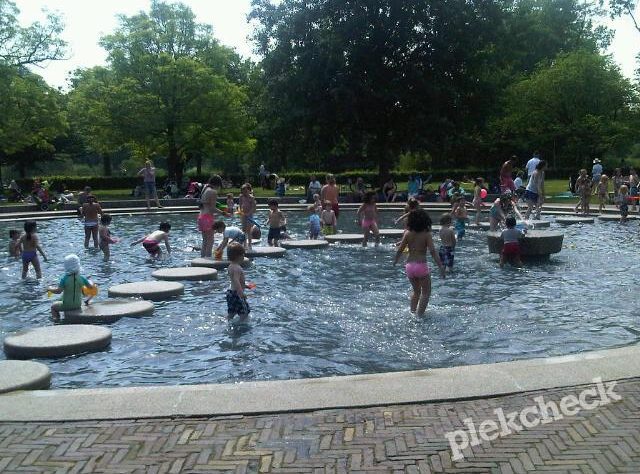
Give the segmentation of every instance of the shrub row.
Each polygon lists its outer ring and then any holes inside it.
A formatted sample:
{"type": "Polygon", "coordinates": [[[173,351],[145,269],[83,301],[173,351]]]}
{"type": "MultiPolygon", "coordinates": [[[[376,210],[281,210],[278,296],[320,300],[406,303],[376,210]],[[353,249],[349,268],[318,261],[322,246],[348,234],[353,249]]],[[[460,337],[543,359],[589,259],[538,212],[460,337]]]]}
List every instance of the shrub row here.
{"type": "MultiPolygon", "coordinates": [[[[106,190],[111,189],[133,189],[136,185],[141,184],[141,178],[128,176],[113,176],[109,177],[91,176],[43,176],[39,178],[48,181],[54,190],[63,185],[70,190],[80,190],[89,185],[94,189],[106,190]]],[[[449,170],[425,171],[393,171],[391,175],[395,181],[400,182],[407,181],[412,172],[418,174],[424,179],[432,174],[431,183],[438,183],[447,178],[460,179],[465,176],[473,179],[478,176],[491,177],[497,177],[497,170],[489,175],[486,169],[447,169],[449,170]]],[[[335,174],[338,184],[346,184],[350,178],[354,182],[358,177],[362,177],[366,183],[376,184],[378,180],[378,171],[364,170],[355,170],[335,174]]],[[[308,184],[310,176],[315,174],[322,183],[327,172],[295,171],[281,174],[290,185],[304,186],[308,184]]],[[[569,175],[577,173],[574,168],[559,168],[546,171],[548,179],[568,179],[569,175]]],[[[224,179],[230,181],[237,187],[246,181],[243,175],[223,175],[224,179]]],[[[15,180],[23,190],[30,190],[33,185],[33,178],[15,180]]],[[[249,182],[255,185],[258,181],[258,175],[249,178],[249,182]]],[[[194,176],[198,181],[203,182],[207,180],[209,176],[194,176]]],[[[157,180],[159,186],[165,181],[165,176],[159,176],[157,180]]]]}

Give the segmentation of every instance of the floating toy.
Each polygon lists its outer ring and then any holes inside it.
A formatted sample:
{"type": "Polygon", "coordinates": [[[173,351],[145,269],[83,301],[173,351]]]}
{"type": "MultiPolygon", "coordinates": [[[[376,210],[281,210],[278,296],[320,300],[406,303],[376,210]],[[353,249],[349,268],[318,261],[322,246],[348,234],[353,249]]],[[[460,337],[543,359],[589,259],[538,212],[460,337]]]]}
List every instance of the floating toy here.
{"type": "Polygon", "coordinates": [[[222,260],[223,255],[223,251],[221,250],[216,250],[214,255],[216,260],[222,260]]]}
{"type": "Polygon", "coordinates": [[[483,199],[487,197],[488,193],[486,189],[482,188],[480,192],[480,196],[482,200],[483,199]]]}
{"type": "Polygon", "coordinates": [[[50,298],[53,296],[53,291],[49,290],[47,290],[47,297],[50,298]]]}
{"type": "Polygon", "coordinates": [[[87,297],[92,297],[90,298],[97,296],[98,292],[98,287],[94,283],[93,287],[85,286],[82,287],[82,291],[83,295],[87,297]]]}

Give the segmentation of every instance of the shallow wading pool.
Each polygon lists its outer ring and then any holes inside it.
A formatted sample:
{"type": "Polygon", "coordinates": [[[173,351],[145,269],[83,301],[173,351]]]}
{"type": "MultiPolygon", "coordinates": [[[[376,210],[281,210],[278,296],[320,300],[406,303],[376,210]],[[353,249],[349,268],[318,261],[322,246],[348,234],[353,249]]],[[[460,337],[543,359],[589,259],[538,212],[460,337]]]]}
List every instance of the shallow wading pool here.
{"type": "MultiPolygon", "coordinates": [[[[408,285],[402,266],[392,267],[395,239],[383,239],[380,249],[340,243],[320,250],[292,249],[281,259],[258,258],[247,270],[247,279],[258,284],[249,301],[252,308],[250,326],[233,328],[226,321],[225,291],[229,280],[222,270],[217,281],[185,282],[185,295],[176,299],[157,303],[154,316],[143,318],[124,318],[108,326],[113,330],[112,345],[107,351],[44,361],[51,367],[54,388],[206,383],[301,378],[443,367],[557,355],[636,343],[640,334],[637,272],[638,224],[597,223],[564,227],[551,224],[565,233],[564,249],[546,262],[532,263],[524,269],[498,268],[496,255],[488,254],[485,232],[469,231],[456,252],[456,275],[445,280],[434,278],[432,299],[425,318],[417,318],[408,312],[408,285]]],[[[0,336],[25,328],[51,324],[45,286],[56,282],[62,274],[63,256],[74,252],[80,254],[85,274],[94,278],[101,289],[98,299],[107,298],[107,288],[115,284],[150,279],[156,268],[185,265],[199,255],[190,248],[200,242],[195,227],[195,215],[171,215],[173,255],[163,262],[150,262],[141,246],[129,247],[128,242],[157,227],[160,216],[115,216],[111,232],[126,241],[112,246],[112,262],[104,263],[100,252],[83,250],[83,226],[76,218],[39,222],[39,234],[51,262],[43,263],[44,279],[20,281],[21,263],[5,256],[0,283],[0,336]]],[[[289,231],[304,239],[306,214],[290,212],[289,231]]],[[[357,231],[353,213],[344,212],[339,223],[346,233],[357,231]]],[[[393,213],[382,213],[383,227],[392,227],[393,213]]],[[[6,237],[10,228],[23,226],[1,223],[0,230],[6,237]]]]}

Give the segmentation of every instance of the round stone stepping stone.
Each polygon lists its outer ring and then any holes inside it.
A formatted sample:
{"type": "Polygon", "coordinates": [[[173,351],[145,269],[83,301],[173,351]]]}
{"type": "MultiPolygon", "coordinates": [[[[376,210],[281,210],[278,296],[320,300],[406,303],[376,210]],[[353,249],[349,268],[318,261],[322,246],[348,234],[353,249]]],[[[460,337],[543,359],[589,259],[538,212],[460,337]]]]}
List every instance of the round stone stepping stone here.
{"type": "Polygon", "coordinates": [[[245,254],[248,258],[255,257],[282,257],[286,253],[286,249],[281,247],[259,246],[254,246],[251,250],[247,250],[245,254]]]}
{"type": "MultiPolygon", "coordinates": [[[[218,270],[227,268],[230,263],[228,260],[217,260],[210,257],[204,258],[196,258],[191,261],[191,267],[202,267],[213,268],[218,270]]],[[[245,267],[250,266],[251,260],[245,257],[241,266],[245,267]]]]}
{"type": "Polygon", "coordinates": [[[154,306],[152,302],[141,300],[106,300],[83,306],[80,310],[68,311],[64,313],[64,321],[72,323],[108,323],[116,321],[123,317],[139,317],[151,315],[154,310],[154,306]]]}
{"type": "Polygon", "coordinates": [[[110,345],[112,335],[111,330],[100,326],[80,324],[76,325],[63,325],[51,326],[28,329],[9,334],[4,340],[4,351],[8,358],[18,359],[63,357],[82,353],[99,351],[110,345]]]}
{"type": "Polygon", "coordinates": [[[330,244],[325,240],[314,240],[311,239],[307,240],[287,240],[280,242],[280,246],[286,249],[302,248],[303,249],[317,249],[326,247],[330,244]]]}
{"type": "Polygon", "coordinates": [[[4,360],[0,362],[0,394],[20,390],[32,390],[49,389],[51,380],[51,373],[48,367],[44,364],[37,362],[30,361],[4,360]]]}
{"type": "Polygon", "coordinates": [[[184,280],[195,281],[212,280],[217,279],[217,270],[212,268],[202,267],[195,267],[190,267],[164,268],[152,272],[151,276],[159,280],[174,281],[180,281],[184,280]]]}
{"type": "Polygon", "coordinates": [[[596,220],[592,217],[567,216],[560,216],[555,219],[556,223],[568,225],[582,223],[587,223],[592,224],[596,220]]]}
{"type": "Polygon", "coordinates": [[[403,229],[379,229],[379,232],[380,236],[386,237],[399,238],[403,237],[405,230],[403,229]]]}
{"type": "MultiPolygon", "coordinates": [[[[526,234],[520,241],[520,252],[522,257],[547,257],[551,254],[559,253],[562,249],[564,233],[548,231],[530,230],[526,234]]],[[[501,231],[487,233],[488,245],[490,253],[501,253],[503,245],[501,231]]]]}
{"type": "Polygon", "coordinates": [[[330,243],[340,242],[347,243],[360,243],[364,240],[363,234],[350,234],[345,233],[339,234],[329,235],[325,236],[325,240],[330,243]]]}
{"type": "Polygon", "coordinates": [[[108,289],[108,293],[109,297],[140,297],[147,300],[157,301],[181,295],[184,293],[184,285],[178,282],[158,281],[143,281],[116,285],[108,289]]]}
{"type": "MultiPolygon", "coordinates": [[[[619,214],[602,214],[598,216],[598,218],[603,221],[620,221],[621,217],[619,214]]],[[[638,219],[638,216],[632,215],[628,215],[626,220],[634,220],[638,219]]]]}

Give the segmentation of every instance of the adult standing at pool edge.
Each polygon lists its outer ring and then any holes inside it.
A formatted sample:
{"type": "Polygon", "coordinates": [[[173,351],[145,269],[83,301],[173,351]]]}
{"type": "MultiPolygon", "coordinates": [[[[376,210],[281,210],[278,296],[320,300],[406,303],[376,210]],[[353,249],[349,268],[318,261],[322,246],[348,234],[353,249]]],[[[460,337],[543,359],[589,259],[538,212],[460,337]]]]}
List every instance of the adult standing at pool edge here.
{"type": "Polygon", "coordinates": [[[215,175],[210,178],[201,196],[201,203],[200,212],[197,221],[198,228],[202,234],[202,238],[201,257],[212,257],[212,251],[214,243],[214,214],[218,212],[216,207],[217,201],[217,192],[222,186],[222,180],[220,176],[215,175]]]}
{"type": "Polygon", "coordinates": [[[335,178],[333,174],[326,174],[326,183],[321,189],[320,196],[322,202],[329,201],[331,202],[332,209],[334,212],[337,219],[339,215],[339,205],[338,201],[339,197],[339,191],[337,187],[335,178]]]}
{"type": "Polygon", "coordinates": [[[164,207],[160,205],[159,200],[157,193],[155,180],[156,176],[156,168],[152,166],[150,159],[145,162],[145,167],[138,172],[138,176],[143,176],[145,195],[146,203],[148,211],[150,208],[150,198],[155,198],[156,204],[158,208],[164,207]]]}

